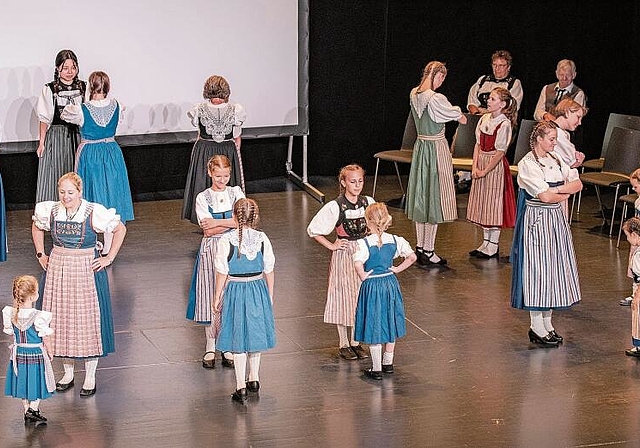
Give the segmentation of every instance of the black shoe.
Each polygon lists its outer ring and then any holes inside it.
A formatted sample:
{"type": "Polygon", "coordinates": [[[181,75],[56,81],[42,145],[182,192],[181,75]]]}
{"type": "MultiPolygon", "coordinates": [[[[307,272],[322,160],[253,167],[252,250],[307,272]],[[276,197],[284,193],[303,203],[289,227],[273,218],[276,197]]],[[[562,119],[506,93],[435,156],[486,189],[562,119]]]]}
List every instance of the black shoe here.
{"type": "Polygon", "coordinates": [[[95,388],[89,389],[82,388],[80,392],[80,397],[86,398],[89,397],[93,396],[96,392],[96,388],[94,385],[94,387],[95,388]]]}
{"type": "Polygon", "coordinates": [[[33,410],[32,408],[28,408],[24,415],[24,421],[27,422],[46,422],[47,418],[42,415],[39,410],[33,410]]]}
{"type": "Polygon", "coordinates": [[[59,392],[64,392],[68,390],[74,386],[74,381],[73,379],[68,383],[59,383],[61,382],[56,383],[56,391],[59,392]]]}
{"type": "Polygon", "coordinates": [[[394,368],[393,364],[386,364],[388,365],[383,364],[382,367],[382,372],[388,374],[393,374],[394,372],[394,368]]]}
{"type": "Polygon", "coordinates": [[[370,368],[363,371],[365,377],[376,380],[382,380],[383,376],[381,371],[374,371],[370,368]]]}
{"type": "Polygon", "coordinates": [[[447,264],[447,260],[443,258],[439,257],[439,261],[435,262],[436,261],[432,261],[432,259],[435,254],[434,252],[424,252],[425,262],[420,266],[429,267],[446,266],[447,264]]]}
{"type": "Polygon", "coordinates": [[[538,344],[544,347],[558,347],[558,340],[554,339],[549,333],[543,337],[538,336],[530,327],[528,334],[530,342],[538,344]]]}
{"type": "Polygon", "coordinates": [[[555,330],[553,330],[548,333],[554,338],[554,339],[558,341],[558,343],[563,343],[563,336],[562,336],[555,332],[555,330]]]}
{"type": "Polygon", "coordinates": [[[239,402],[240,403],[244,403],[247,399],[247,391],[246,387],[241,389],[237,390],[231,395],[233,401],[239,402]]]}
{"type": "Polygon", "coordinates": [[[248,381],[246,384],[246,388],[248,391],[249,392],[254,393],[258,393],[260,386],[259,381],[248,381]]]}
{"type": "Polygon", "coordinates": [[[496,251],[494,254],[490,255],[487,254],[481,251],[477,251],[479,252],[475,255],[476,258],[481,259],[488,259],[499,258],[499,251],[496,251]]]}
{"type": "Polygon", "coordinates": [[[341,347],[339,350],[339,355],[344,359],[349,360],[353,360],[358,359],[358,357],[349,346],[346,347],[341,347]]]}
{"type": "Polygon", "coordinates": [[[214,369],[215,367],[215,351],[208,351],[203,355],[202,362],[202,366],[207,369],[214,369]],[[205,358],[207,354],[213,354],[214,356],[213,358],[209,359],[205,359],[205,358]]]}
{"type": "Polygon", "coordinates": [[[234,362],[233,359],[229,359],[224,356],[224,352],[222,358],[222,363],[223,367],[232,368],[233,370],[234,366],[234,362]]]}
{"type": "Polygon", "coordinates": [[[469,252],[469,254],[470,256],[475,257],[481,252],[477,249],[475,249],[469,252]]]}
{"type": "Polygon", "coordinates": [[[639,347],[634,347],[634,348],[627,350],[625,350],[625,355],[633,357],[637,357],[640,358],[640,349],[637,348],[639,347]]]}
{"type": "Polygon", "coordinates": [[[364,359],[369,358],[369,355],[364,348],[360,345],[358,345],[352,346],[354,345],[350,346],[350,347],[353,352],[357,357],[359,359],[364,359]]]}

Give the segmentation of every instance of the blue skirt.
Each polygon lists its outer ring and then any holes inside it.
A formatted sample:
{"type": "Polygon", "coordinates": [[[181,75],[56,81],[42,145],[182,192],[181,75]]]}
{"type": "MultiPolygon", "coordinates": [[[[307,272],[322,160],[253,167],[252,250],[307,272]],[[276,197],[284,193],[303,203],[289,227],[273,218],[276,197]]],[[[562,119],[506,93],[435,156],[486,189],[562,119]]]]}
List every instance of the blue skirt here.
{"type": "Polygon", "coordinates": [[[43,355],[41,349],[36,347],[30,348],[18,347],[16,356],[17,362],[18,376],[14,375],[13,365],[13,361],[10,361],[6,372],[5,395],[28,400],[31,401],[48,398],[52,395],[47,388],[43,355]]]}
{"type": "Polygon", "coordinates": [[[402,296],[397,278],[394,274],[367,278],[361,285],[357,304],[355,320],[355,339],[360,342],[371,344],[391,343],[406,334],[405,314],[402,296]]]}
{"type": "Polygon", "coordinates": [[[224,304],[222,310],[221,330],[216,344],[219,351],[238,353],[259,352],[272,348],[276,345],[275,326],[272,307],[266,283],[264,279],[248,281],[235,281],[230,279],[224,291],[224,304]]]}
{"type": "Polygon", "coordinates": [[[134,219],[133,206],[127,170],[121,149],[116,142],[85,143],[78,158],[76,171],[83,180],[83,198],[89,201],[98,203],[108,208],[115,208],[123,223],[134,219]]]}

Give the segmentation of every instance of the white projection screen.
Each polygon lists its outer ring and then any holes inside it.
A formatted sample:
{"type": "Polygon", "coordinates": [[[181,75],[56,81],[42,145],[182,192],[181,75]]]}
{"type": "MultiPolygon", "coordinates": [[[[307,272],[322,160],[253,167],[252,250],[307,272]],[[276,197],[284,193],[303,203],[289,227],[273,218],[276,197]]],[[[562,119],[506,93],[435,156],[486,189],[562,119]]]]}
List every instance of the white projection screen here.
{"type": "Polygon", "coordinates": [[[2,25],[0,29],[0,152],[19,152],[35,150],[38,131],[36,103],[44,84],[52,80],[55,56],[60,49],[70,48],[78,55],[80,78],[86,80],[92,71],[103,70],[111,77],[111,97],[118,99],[124,107],[124,118],[118,128],[118,142],[127,145],[138,145],[189,142],[195,140],[196,132],[186,113],[194,104],[201,101],[204,81],[212,74],[222,75],[229,81],[232,91],[230,101],[242,104],[248,113],[243,132],[245,137],[308,135],[308,0],[112,0],[108,2],[31,0],[6,2],[2,9],[2,25]]]}

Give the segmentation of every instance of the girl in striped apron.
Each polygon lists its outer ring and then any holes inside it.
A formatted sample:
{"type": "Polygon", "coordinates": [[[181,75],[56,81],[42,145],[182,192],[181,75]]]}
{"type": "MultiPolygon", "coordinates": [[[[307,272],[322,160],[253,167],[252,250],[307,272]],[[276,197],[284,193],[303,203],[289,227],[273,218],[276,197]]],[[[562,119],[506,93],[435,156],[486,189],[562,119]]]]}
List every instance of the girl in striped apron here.
{"type": "Polygon", "coordinates": [[[476,128],[476,144],[474,149],[472,171],[472,183],[468,201],[467,219],[481,227],[483,231],[483,241],[479,247],[468,254],[474,257],[484,259],[497,258],[499,254],[499,239],[501,228],[512,228],[515,224],[515,194],[508,160],[505,155],[511,140],[512,128],[516,124],[517,114],[517,102],[506,89],[497,86],[491,92],[487,101],[489,113],[482,116],[476,128]]]}
{"type": "Polygon", "coordinates": [[[324,205],[313,218],[307,228],[307,234],[332,252],[328,278],[327,299],[324,314],[324,323],[336,324],[339,337],[339,355],[344,359],[353,360],[370,356],[354,336],[354,322],[358,293],[361,282],[353,266],[352,256],[357,247],[357,241],[366,235],[366,223],[364,217],[366,207],[375,202],[372,197],[361,195],[364,184],[364,170],[359,165],[353,164],[342,168],[339,174],[340,193],[338,197],[324,205]],[[327,237],[335,230],[336,240],[332,243],[327,237]],[[351,342],[349,342],[348,330],[351,326],[351,342]]]}
{"type": "Polygon", "coordinates": [[[386,233],[392,219],[384,203],[375,203],[366,208],[365,217],[370,235],[358,241],[358,246],[353,258],[356,271],[362,282],[358,297],[355,322],[355,334],[357,339],[369,344],[372,361],[372,367],[364,371],[366,377],[377,380],[382,380],[382,371],[391,375],[394,371],[393,363],[395,340],[406,334],[404,306],[399,284],[396,275],[409,267],[416,261],[417,257],[410,245],[404,238],[386,233]],[[404,261],[397,266],[393,266],[393,260],[398,257],[403,257],[404,261]],[[381,352],[384,343],[384,354],[381,352]]]}
{"type": "Polygon", "coordinates": [[[41,297],[41,309],[53,313],[51,325],[55,331],[52,341],[52,355],[63,357],[64,375],[56,385],[56,390],[60,392],[69,390],[74,384],[74,359],[83,359],[85,364],[85,379],[80,394],[81,398],[92,396],[96,391],[95,376],[99,358],[115,351],[114,335],[108,279],[105,268],[111,265],[118,253],[127,231],[115,209],[82,200],[82,179],[75,173],[67,173],[60,178],[58,185],[60,202],[47,201],[36,204],[33,217],[32,234],[37,258],[44,271],[44,285],[41,297]],[[99,256],[97,233],[113,232],[113,243],[109,256],[99,256]],[[53,247],[49,256],[44,253],[44,231],[51,231],[53,247]]]}
{"type": "MultiPolygon", "coordinates": [[[[640,169],[635,169],[630,175],[630,183],[632,188],[636,194],[640,195],[640,174],[640,169]]],[[[637,252],[639,246],[630,243],[628,266],[627,271],[627,276],[633,279],[634,277],[631,267],[633,255],[637,252]]],[[[620,300],[619,303],[622,306],[630,306],[632,302],[635,291],[637,285],[634,280],[633,284],[632,295],[620,300]]],[[[640,197],[639,195],[634,204],[634,217],[640,217],[640,197]]]]}
{"type": "Polygon", "coordinates": [[[80,138],[78,126],[65,120],[61,114],[65,107],[72,104],[79,106],[84,100],[86,89],[86,82],[78,79],[79,68],[76,54],[72,50],[66,49],[57,53],[55,61],[54,80],[44,86],[38,100],[36,112],[39,122],[39,143],[36,152],[38,159],[38,171],[36,197],[36,202],[51,201],[57,201],[57,181],[64,174],[73,170],[75,157],[80,138]]]}
{"type": "Polygon", "coordinates": [[[582,184],[577,171],[569,167],[563,160],[553,153],[557,134],[556,126],[550,122],[540,122],[534,128],[530,137],[531,150],[518,164],[518,184],[520,188],[518,200],[517,217],[511,255],[512,270],[511,307],[530,311],[531,326],[528,333],[530,341],[545,347],[555,347],[564,340],[555,330],[551,322],[552,310],[568,308],[579,302],[581,298],[576,260],[570,228],[560,204],[572,194],[581,190],[582,184]]]}
{"type": "Polygon", "coordinates": [[[464,125],[468,121],[458,106],[452,106],[445,96],[435,91],[444,83],[447,72],[445,64],[437,61],[431,61],[426,65],[420,85],[410,91],[410,104],[413,117],[417,128],[418,136],[414,147],[407,190],[406,213],[409,219],[415,222],[417,244],[416,251],[419,265],[423,267],[446,265],[447,261],[435,254],[435,241],[438,223],[456,220],[457,216],[452,158],[445,135],[445,122],[455,120],[464,125]]]}
{"type": "Polygon", "coordinates": [[[259,375],[261,352],[276,346],[275,325],[272,307],[273,303],[274,271],[275,259],[271,243],[266,234],[258,230],[259,210],[256,202],[251,199],[241,198],[234,204],[234,212],[238,228],[221,236],[215,258],[216,280],[214,309],[218,312],[222,311],[222,319],[218,345],[220,350],[234,353],[234,364],[236,380],[236,390],[232,395],[233,400],[241,403],[247,400],[248,391],[257,394],[260,388],[259,375]],[[247,361],[249,365],[248,381],[246,375],[247,361]]]}
{"type": "Polygon", "coordinates": [[[39,411],[40,400],[50,397],[55,389],[55,382],[49,354],[48,339],[53,332],[49,325],[52,318],[51,312],[36,310],[32,304],[38,300],[38,283],[35,277],[26,275],[17,277],[13,281],[13,307],[9,306],[4,307],[2,311],[3,319],[3,333],[14,336],[14,343],[11,347],[11,358],[6,372],[5,395],[23,399],[24,422],[38,422],[47,420],[39,411]]]}
{"type": "MultiPolygon", "coordinates": [[[[101,204],[107,208],[114,208],[118,213],[123,224],[134,219],[134,213],[127,171],[121,148],[115,140],[116,129],[121,119],[121,111],[119,103],[114,99],[107,99],[110,88],[110,79],[106,73],[98,71],[89,76],[89,85],[90,101],[79,106],[69,105],[62,112],[63,119],[79,125],[82,140],[77,152],[75,170],[84,182],[83,196],[87,201],[101,204]]],[[[105,232],[103,254],[110,253],[112,238],[111,232],[105,232]]]]}
{"type": "MultiPolygon", "coordinates": [[[[640,283],[640,251],[636,250],[632,256],[630,262],[630,268],[633,278],[633,296],[631,304],[632,314],[632,326],[631,330],[632,342],[633,347],[625,351],[625,355],[640,358],[640,315],[639,311],[640,305],[640,301],[638,295],[638,286],[640,283]]],[[[640,246],[640,218],[636,217],[632,217],[624,223],[623,228],[628,241],[631,245],[636,247],[640,246]]]]}
{"type": "MultiPolygon", "coordinates": [[[[223,155],[214,155],[209,159],[207,172],[212,181],[211,187],[199,193],[196,199],[195,207],[199,222],[204,234],[197,256],[193,272],[186,317],[205,326],[206,346],[202,362],[203,367],[211,369],[215,368],[215,359],[216,341],[220,328],[220,314],[212,311],[212,302],[215,292],[215,273],[214,260],[219,239],[223,234],[236,226],[235,221],[232,216],[233,206],[238,199],[245,197],[240,186],[227,186],[231,173],[231,165],[229,159],[223,155]]],[[[224,352],[222,360],[223,366],[233,368],[233,354],[224,352]]]]}

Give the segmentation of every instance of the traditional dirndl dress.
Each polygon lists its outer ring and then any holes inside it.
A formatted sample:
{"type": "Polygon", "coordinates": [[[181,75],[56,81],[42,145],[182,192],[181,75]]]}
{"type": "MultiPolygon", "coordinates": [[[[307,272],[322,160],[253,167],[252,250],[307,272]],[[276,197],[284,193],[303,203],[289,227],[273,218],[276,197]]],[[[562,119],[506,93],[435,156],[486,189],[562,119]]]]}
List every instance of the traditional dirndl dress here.
{"type": "Polygon", "coordinates": [[[76,152],[80,139],[78,126],[61,119],[61,112],[66,105],[73,104],[79,105],[83,102],[87,84],[83,81],[77,81],[69,86],[56,81],[46,84],[38,103],[38,114],[40,121],[50,122],[44,141],[44,151],[38,161],[38,167],[36,197],[36,203],[46,201],[58,201],[58,187],[57,182],[62,175],[68,172],[74,171],[74,165],[76,152]],[[53,108],[48,104],[43,102],[53,102],[53,108]]]}
{"type": "Polygon", "coordinates": [[[2,179],[0,174],[0,262],[6,261],[7,257],[7,247],[6,220],[6,213],[5,200],[2,179]]]}
{"type": "Polygon", "coordinates": [[[54,356],[77,358],[104,356],[115,351],[114,331],[112,318],[110,294],[107,273],[104,269],[94,272],[91,267],[92,261],[101,254],[96,250],[97,235],[91,224],[93,204],[87,203],[83,222],[54,220],[58,212],[58,204],[53,206],[50,220],[53,245],[49,258],[48,267],[44,274],[44,287],[42,295],[42,309],[53,313],[52,326],[54,332],[52,340],[52,349],[54,356]]]}
{"type": "MultiPolygon", "coordinates": [[[[518,199],[517,216],[510,260],[512,265],[511,306],[515,308],[533,311],[543,311],[568,308],[581,300],[576,258],[569,225],[565,217],[560,203],[544,203],[533,197],[525,188],[521,188],[518,199]]],[[[559,159],[544,158],[545,164],[537,167],[533,156],[530,152],[519,163],[518,183],[528,188],[535,183],[537,190],[562,185],[564,181],[554,180],[569,170],[567,165],[559,159]],[[531,176],[538,176],[536,180],[531,180],[531,176]],[[541,182],[545,182],[546,187],[541,187],[541,182]],[[545,175],[549,176],[550,180],[545,180],[545,175]]]]}
{"type": "Polygon", "coordinates": [[[117,100],[111,99],[105,107],[98,107],[90,102],[82,105],[83,123],[80,129],[82,140],[76,159],[76,171],[83,180],[83,197],[89,201],[101,204],[108,208],[115,208],[118,212],[123,223],[134,220],[133,205],[127,170],[121,148],[114,138],[119,120],[120,108],[117,100]]]}
{"type": "MultiPolygon", "coordinates": [[[[483,227],[495,227],[512,228],[515,224],[515,195],[512,177],[509,167],[509,163],[505,155],[495,167],[482,178],[473,179],[469,195],[466,219],[483,227]]],[[[495,128],[491,134],[480,131],[478,141],[480,149],[478,156],[478,169],[485,169],[497,152],[496,141],[499,129],[507,122],[506,126],[510,128],[507,118],[502,115],[503,119],[495,128]]],[[[506,151],[510,140],[510,131],[503,150],[506,151]]],[[[478,130],[482,127],[485,121],[484,116],[478,124],[478,130]]]]}
{"type": "Polygon", "coordinates": [[[357,241],[365,236],[367,231],[364,215],[367,206],[376,201],[368,196],[359,196],[355,203],[352,203],[342,194],[321,208],[309,224],[307,231],[310,237],[321,235],[326,236],[335,231],[337,238],[348,241],[347,247],[342,250],[332,251],[331,259],[329,267],[327,297],[324,313],[324,323],[348,326],[353,326],[355,321],[355,311],[361,281],[356,272],[353,263],[353,256],[358,246],[357,241]]]}
{"type": "MultiPolygon", "coordinates": [[[[275,347],[276,343],[275,326],[271,300],[263,272],[271,272],[273,268],[272,261],[269,268],[264,260],[273,256],[266,253],[268,239],[264,233],[245,228],[242,244],[242,249],[238,259],[238,246],[237,231],[228,232],[221,240],[220,248],[230,246],[230,251],[225,254],[219,253],[216,257],[216,270],[223,272],[228,268],[228,277],[224,292],[224,302],[220,334],[217,341],[217,347],[220,351],[238,353],[260,352],[275,347]],[[245,248],[249,248],[248,253],[243,252],[245,248]],[[223,246],[222,239],[226,240],[223,246]]],[[[269,252],[271,246],[268,242],[269,252]]]]}
{"type": "Polygon", "coordinates": [[[48,326],[51,319],[51,313],[30,309],[20,309],[19,314],[18,324],[12,324],[11,319],[14,309],[8,306],[3,309],[4,333],[14,335],[14,343],[10,346],[11,358],[6,372],[5,395],[32,401],[49,398],[55,390],[55,380],[52,366],[41,338],[49,335],[54,331],[48,326]]]}
{"type": "Polygon", "coordinates": [[[229,186],[239,186],[245,191],[243,166],[240,151],[236,148],[234,138],[240,135],[240,128],[246,117],[244,110],[239,104],[227,103],[223,106],[218,108],[210,106],[206,103],[201,103],[191,112],[199,130],[198,137],[192,149],[183,198],[182,218],[190,220],[194,224],[198,223],[195,207],[195,196],[211,186],[211,180],[208,174],[207,167],[209,159],[214,155],[218,154],[225,155],[231,163],[231,177],[229,181],[229,186]]]}
{"type": "Polygon", "coordinates": [[[385,242],[385,238],[380,248],[373,242],[378,236],[368,237],[362,240],[366,245],[369,255],[368,259],[364,263],[365,272],[373,271],[362,283],[359,292],[355,318],[355,340],[369,344],[391,343],[406,334],[405,314],[402,296],[398,280],[395,274],[389,269],[398,253],[397,237],[390,235],[393,239],[389,242],[385,242]]]}
{"type": "MultiPolygon", "coordinates": [[[[214,261],[219,239],[221,234],[203,238],[195,262],[189,295],[186,318],[201,324],[213,324],[214,338],[218,335],[220,328],[220,313],[212,313],[212,301],[215,295],[215,268],[214,261]]],[[[228,219],[232,217],[232,209],[237,199],[245,196],[239,187],[227,187],[225,191],[215,192],[209,188],[199,194],[196,200],[196,209],[200,211],[200,200],[206,205],[207,214],[198,214],[199,220],[204,218],[223,219],[228,219]]]]}
{"type": "Polygon", "coordinates": [[[411,93],[411,111],[416,125],[418,136],[414,146],[407,190],[405,211],[410,220],[418,222],[435,224],[455,220],[457,215],[452,157],[445,135],[445,127],[444,122],[456,119],[462,114],[459,108],[451,106],[444,96],[431,90],[419,93],[414,88],[411,93]],[[443,122],[437,122],[431,118],[428,108],[432,101],[434,111],[443,122]]]}

